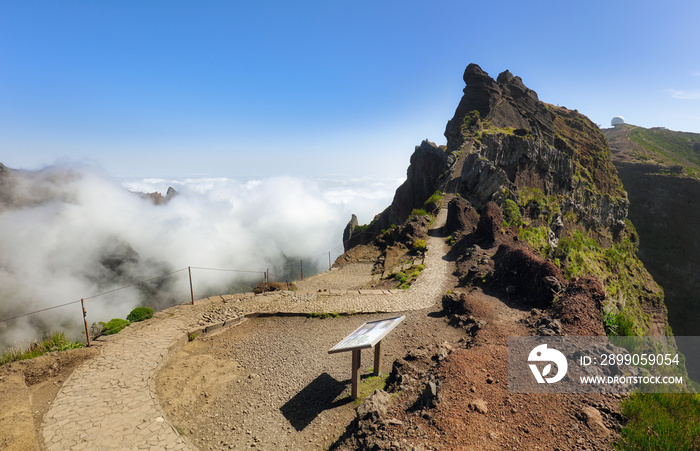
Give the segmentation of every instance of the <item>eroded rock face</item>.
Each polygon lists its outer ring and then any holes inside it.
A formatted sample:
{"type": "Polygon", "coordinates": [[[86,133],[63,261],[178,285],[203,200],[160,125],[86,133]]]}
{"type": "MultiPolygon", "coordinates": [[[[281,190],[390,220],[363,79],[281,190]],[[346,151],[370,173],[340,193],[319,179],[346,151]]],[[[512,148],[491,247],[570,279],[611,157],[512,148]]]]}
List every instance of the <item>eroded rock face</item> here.
{"type": "Polygon", "coordinates": [[[385,228],[392,224],[400,224],[408,218],[412,210],[418,208],[423,208],[425,202],[434,192],[440,188],[440,183],[447,174],[449,168],[448,157],[444,149],[431,142],[424,140],[420,146],[416,146],[415,150],[410,160],[410,165],[407,171],[407,180],[397,189],[391,206],[382,214],[381,223],[381,228],[385,228]]]}
{"type": "Polygon", "coordinates": [[[446,222],[445,231],[447,235],[470,233],[476,229],[476,225],[479,221],[479,215],[469,202],[462,198],[458,197],[451,200],[448,204],[448,212],[446,222]]]}
{"type": "Polygon", "coordinates": [[[466,85],[463,96],[455,112],[453,119],[448,122],[445,134],[448,140],[448,148],[453,149],[459,148],[464,141],[464,137],[462,133],[463,119],[475,111],[483,118],[487,118],[496,128],[511,127],[516,130],[525,130],[538,137],[551,136],[552,124],[552,117],[543,103],[539,101],[536,92],[526,87],[520,77],[514,76],[508,70],[501,73],[495,81],[477,65],[472,63],[467,66],[463,76],[466,85]]]}
{"type": "Polygon", "coordinates": [[[344,251],[347,251],[350,247],[350,240],[355,230],[359,225],[357,217],[355,214],[352,214],[351,219],[346,226],[343,233],[343,238],[344,251]]]}
{"type": "Polygon", "coordinates": [[[550,306],[554,298],[567,283],[561,271],[550,261],[546,260],[534,253],[532,249],[522,243],[517,243],[501,245],[493,258],[495,262],[495,278],[507,286],[506,290],[528,299],[531,305],[541,308],[546,308],[550,306]]]}
{"type": "Polygon", "coordinates": [[[604,136],[590,120],[576,111],[543,103],[534,91],[526,87],[522,80],[508,71],[501,73],[495,81],[476,64],[469,64],[464,73],[464,94],[445,131],[448,146],[439,146],[426,140],[414,149],[406,180],[397,190],[392,203],[368,229],[372,237],[393,224],[398,225],[407,219],[413,209],[423,208],[427,199],[436,191],[459,194],[480,211],[490,201],[500,205],[507,199],[518,201],[518,191],[522,189],[537,190],[545,196],[557,196],[561,216],[569,219],[561,225],[567,229],[583,226],[600,234],[616,236],[624,227],[628,209],[627,197],[610,158],[611,154],[604,136]]]}
{"type": "Polygon", "coordinates": [[[478,210],[491,201],[501,204],[507,197],[516,200],[514,192],[523,187],[540,190],[546,196],[557,195],[562,197],[562,213],[571,212],[588,228],[604,230],[614,233],[624,227],[624,220],[627,215],[628,201],[610,159],[610,152],[601,131],[580,113],[540,102],[536,93],[525,86],[520,78],[505,70],[495,81],[476,65],[470,63],[464,74],[465,84],[464,95],[446,129],[447,151],[467,154],[460,174],[459,193],[466,197],[478,210]]]}

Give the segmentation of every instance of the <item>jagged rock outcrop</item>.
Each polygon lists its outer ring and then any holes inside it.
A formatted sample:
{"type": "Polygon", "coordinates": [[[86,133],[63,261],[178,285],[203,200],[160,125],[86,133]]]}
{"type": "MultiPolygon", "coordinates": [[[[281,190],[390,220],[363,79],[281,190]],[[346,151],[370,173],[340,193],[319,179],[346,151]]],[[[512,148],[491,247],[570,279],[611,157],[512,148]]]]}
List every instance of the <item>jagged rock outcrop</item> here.
{"type": "Polygon", "coordinates": [[[582,228],[597,232],[599,236],[617,236],[624,227],[629,203],[610,158],[611,154],[604,136],[595,124],[577,111],[542,103],[534,91],[526,87],[520,78],[505,70],[495,81],[476,64],[470,64],[464,72],[464,94],[451,120],[447,123],[445,134],[447,145],[442,147],[425,140],[414,150],[408,170],[406,182],[398,188],[392,203],[367,230],[373,237],[393,223],[397,225],[406,220],[412,209],[421,208],[436,190],[459,194],[480,211],[490,200],[500,205],[507,199],[519,201],[519,189],[535,190],[545,197],[556,196],[563,229],[582,228]]]}
{"type": "Polygon", "coordinates": [[[448,140],[447,152],[467,153],[461,172],[458,191],[479,209],[491,200],[501,204],[507,197],[517,201],[516,191],[523,187],[539,190],[546,196],[562,196],[561,213],[571,212],[577,216],[577,222],[585,222],[584,227],[615,232],[623,228],[628,206],[626,195],[609,158],[610,153],[603,135],[593,123],[578,112],[540,102],[535,92],[524,86],[521,79],[505,71],[495,81],[476,65],[470,63],[464,74],[465,84],[464,95],[453,117],[448,123],[445,134],[448,140]]]}
{"type": "MultiPolygon", "coordinates": [[[[448,205],[445,228],[431,233],[442,233],[452,247],[444,259],[455,262],[456,285],[442,297],[443,312],[451,325],[465,330],[467,336],[462,342],[468,351],[458,350],[435,375],[419,371],[415,359],[420,349],[395,362],[387,386],[389,391],[401,390],[407,419],[433,421],[459,403],[459,412],[469,411],[469,427],[483,416],[491,416],[500,404],[481,394],[473,381],[485,376],[482,388],[493,395],[491,387],[498,382],[483,364],[475,376],[454,383],[467,372],[483,352],[490,363],[498,352],[485,335],[492,333],[502,340],[520,326],[503,323],[493,313],[495,305],[483,296],[494,296],[511,308],[531,311],[519,321],[538,335],[651,335],[664,333],[667,322],[662,293],[637,257],[637,236],[627,217],[629,201],[611,160],[611,152],[601,131],[587,118],[576,111],[543,103],[518,77],[505,70],[495,81],[477,65],[470,64],[464,72],[465,92],[445,131],[447,145],[443,148],[424,141],[412,158],[406,183],[398,189],[391,206],[366,229],[372,232],[383,231],[371,243],[388,259],[390,246],[382,247],[398,233],[385,227],[405,217],[411,209],[429,204],[448,205]],[[442,192],[442,201],[427,200],[436,188],[442,192]]],[[[358,421],[342,449],[384,449],[392,446],[373,421],[358,421]]],[[[590,408],[581,416],[592,431],[601,421],[590,408]]],[[[443,419],[441,433],[457,424],[443,419]]],[[[601,430],[601,436],[607,440],[608,430],[601,430]]],[[[495,440],[496,434],[489,432],[489,440],[495,440]]]]}
{"type": "Polygon", "coordinates": [[[444,147],[439,146],[425,139],[415,150],[411,157],[409,167],[407,171],[407,180],[396,190],[394,198],[390,206],[377,217],[366,229],[361,229],[365,236],[362,240],[352,240],[346,249],[359,244],[363,244],[378,235],[380,231],[401,224],[408,219],[413,209],[424,209],[426,200],[434,193],[442,187],[449,176],[449,168],[455,162],[455,158],[449,158],[444,147]]]}
{"type": "Polygon", "coordinates": [[[350,240],[354,232],[359,225],[357,217],[355,214],[352,214],[351,219],[346,226],[343,232],[342,240],[343,238],[344,251],[347,251],[350,247],[350,240]]]}
{"type": "Polygon", "coordinates": [[[626,220],[629,202],[611,159],[611,153],[604,135],[589,119],[576,111],[541,102],[535,92],[525,86],[522,80],[506,70],[494,80],[476,64],[469,64],[464,73],[464,94],[446,128],[447,145],[442,147],[424,140],[413,154],[405,183],[398,189],[391,205],[363,231],[363,241],[353,240],[350,245],[365,243],[376,237],[374,244],[386,241],[393,224],[400,226],[415,208],[424,207],[436,189],[450,200],[446,228],[455,243],[451,252],[457,263],[457,274],[461,284],[485,284],[497,287],[496,279],[508,276],[520,264],[529,264],[538,272],[520,283],[504,283],[510,294],[520,293],[533,306],[548,307],[558,293],[566,288],[566,279],[593,273],[604,281],[604,287],[625,312],[623,320],[633,318],[637,333],[664,330],[666,317],[662,302],[663,294],[636,258],[636,234],[626,220]],[[511,245],[520,240],[531,246],[524,253],[502,251],[493,261],[498,246],[511,245]],[[547,296],[537,296],[540,290],[547,296]]]}
{"type": "Polygon", "coordinates": [[[463,96],[455,112],[454,116],[447,124],[445,135],[448,141],[447,148],[452,149],[459,149],[465,141],[463,130],[466,116],[468,121],[474,120],[472,112],[477,111],[480,118],[488,118],[494,126],[499,128],[510,127],[516,130],[526,130],[539,138],[552,135],[552,118],[544,104],[539,101],[536,92],[526,87],[520,77],[513,76],[508,70],[501,73],[495,81],[477,65],[472,63],[467,66],[463,75],[463,79],[466,85],[463,96]]]}
{"type": "Polygon", "coordinates": [[[160,205],[167,204],[173,198],[179,194],[173,187],[169,187],[166,193],[166,196],[163,196],[160,192],[144,193],[138,193],[141,198],[152,201],[154,205],[160,205]]]}
{"type": "Polygon", "coordinates": [[[423,207],[427,199],[440,187],[440,183],[449,167],[447,154],[444,149],[425,139],[415,150],[410,160],[410,165],[407,171],[407,179],[396,191],[394,199],[389,209],[382,214],[379,221],[382,229],[392,224],[399,224],[406,220],[413,209],[423,207]]]}

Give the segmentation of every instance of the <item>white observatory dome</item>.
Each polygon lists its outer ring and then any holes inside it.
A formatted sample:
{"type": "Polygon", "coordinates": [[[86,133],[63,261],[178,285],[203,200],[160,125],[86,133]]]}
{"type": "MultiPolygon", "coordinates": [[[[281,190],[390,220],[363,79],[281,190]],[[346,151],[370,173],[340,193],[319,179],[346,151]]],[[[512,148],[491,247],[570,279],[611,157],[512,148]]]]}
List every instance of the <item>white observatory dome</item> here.
{"type": "Polygon", "coordinates": [[[621,116],[615,116],[611,121],[611,125],[614,126],[621,125],[625,123],[625,121],[623,117],[621,116]]]}

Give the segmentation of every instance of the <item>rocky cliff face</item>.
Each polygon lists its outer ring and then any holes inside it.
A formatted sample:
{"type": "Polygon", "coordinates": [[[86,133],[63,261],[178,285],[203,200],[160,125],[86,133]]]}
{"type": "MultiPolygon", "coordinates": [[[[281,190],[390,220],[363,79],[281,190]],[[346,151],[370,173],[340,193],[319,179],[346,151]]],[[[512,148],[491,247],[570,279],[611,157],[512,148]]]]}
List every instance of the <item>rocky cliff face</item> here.
{"type": "MultiPolygon", "coordinates": [[[[700,241],[697,237],[700,232],[700,179],[690,176],[697,166],[682,155],[676,155],[675,139],[666,139],[670,147],[664,146],[664,153],[654,152],[641,146],[628,137],[639,127],[627,125],[604,130],[613,151],[613,160],[629,196],[630,202],[629,217],[635,225],[640,238],[639,256],[655,279],[664,289],[669,321],[675,335],[688,336],[698,335],[700,320],[700,279],[697,275],[700,267],[700,241]]],[[[688,145],[688,134],[664,130],[663,134],[681,138],[680,142],[691,148],[696,147],[692,142],[688,145]]],[[[687,361],[690,374],[700,375],[700,362],[687,361]]],[[[700,135],[694,135],[695,139],[700,140],[700,135]]],[[[638,130],[646,133],[650,130],[638,130]]]]}
{"type": "MultiPolygon", "coordinates": [[[[601,129],[577,111],[542,103],[534,91],[526,87],[520,78],[505,70],[494,80],[477,65],[471,63],[462,75],[466,85],[461,100],[445,131],[447,146],[438,146],[426,140],[415,149],[404,185],[398,188],[392,203],[378,218],[362,230],[362,241],[350,234],[350,247],[383,235],[393,225],[403,224],[414,209],[425,208],[436,191],[447,199],[459,198],[462,203],[451,207],[448,223],[455,238],[466,237],[476,227],[475,212],[502,219],[486,221],[492,237],[487,246],[507,244],[500,236],[510,236],[509,240],[524,241],[569,279],[589,275],[599,278],[605,292],[607,313],[617,317],[628,333],[664,333],[666,324],[663,294],[636,257],[637,234],[627,220],[629,200],[611,160],[612,155],[601,129]],[[493,214],[494,208],[504,211],[502,216],[493,214]]],[[[487,280],[496,273],[463,268],[462,283],[473,283],[475,274],[481,280],[487,280]]],[[[483,234],[477,230],[472,238],[478,241],[483,234]]],[[[467,262],[467,258],[457,257],[458,269],[461,259],[467,262]]]]}
{"type": "Polygon", "coordinates": [[[525,87],[520,78],[504,71],[495,82],[475,64],[467,66],[463,79],[468,83],[454,117],[448,123],[445,134],[448,140],[447,151],[467,154],[456,191],[465,196],[479,209],[491,199],[499,203],[508,197],[517,202],[516,192],[523,187],[540,191],[545,196],[559,197],[560,214],[565,217],[570,213],[576,216],[571,222],[581,223],[588,229],[616,234],[623,228],[628,206],[625,193],[610,160],[610,153],[604,137],[594,124],[578,112],[540,102],[535,92],[525,87]]]}
{"type": "Polygon", "coordinates": [[[525,86],[520,78],[505,70],[495,81],[477,65],[471,63],[464,72],[464,94],[452,118],[446,126],[447,145],[442,148],[426,140],[417,146],[408,169],[406,182],[397,189],[393,202],[367,230],[375,235],[392,224],[399,224],[408,218],[413,208],[420,208],[436,190],[462,195],[479,210],[490,200],[500,204],[507,199],[518,201],[518,189],[536,190],[546,197],[555,196],[565,228],[578,227],[596,231],[600,237],[615,236],[624,230],[629,201],[610,159],[611,154],[604,136],[592,122],[578,112],[540,102],[535,92],[525,86]]]}

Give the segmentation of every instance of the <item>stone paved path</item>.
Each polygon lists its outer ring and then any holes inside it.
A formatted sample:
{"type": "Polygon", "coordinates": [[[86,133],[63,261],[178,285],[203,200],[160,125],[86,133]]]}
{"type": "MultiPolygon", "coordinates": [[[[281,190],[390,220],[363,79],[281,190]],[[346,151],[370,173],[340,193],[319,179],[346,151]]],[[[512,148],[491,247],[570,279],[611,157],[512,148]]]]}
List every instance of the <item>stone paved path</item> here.
{"type": "MultiPolygon", "coordinates": [[[[152,320],[134,324],[100,344],[100,355],[77,368],[64,384],[43,421],[41,432],[47,451],[72,450],[184,450],[195,449],[173,426],[164,415],[156,397],[155,378],[158,369],[187,338],[187,332],[201,324],[202,315],[214,310],[221,311],[222,306],[245,313],[380,312],[398,312],[426,308],[439,301],[446,290],[452,263],[443,260],[447,247],[442,237],[428,236],[424,272],[407,291],[385,290],[359,290],[352,287],[329,288],[326,292],[302,295],[294,294],[279,294],[260,296],[215,296],[197,302],[195,306],[187,305],[175,307],[159,313],[152,320]]],[[[432,228],[436,229],[445,224],[446,210],[442,208],[432,228]]],[[[342,269],[329,272],[328,280],[337,284],[342,278],[342,269]]],[[[352,284],[356,284],[357,267],[353,269],[352,284]]]]}
{"type": "Polygon", "coordinates": [[[162,320],[135,324],[116,335],[114,339],[101,346],[100,355],[77,368],[64,384],[44,419],[42,434],[46,449],[50,451],[77,450],[88,450],[92,451],[117,449],[132,450],[150,449],[157,450],[183,450],[191,448],[164,417],[155,395],[154,381],[157,369],[166,359],[169,350],[186,332],[181,321],[176,319],[164,318],[162,320]]]}

